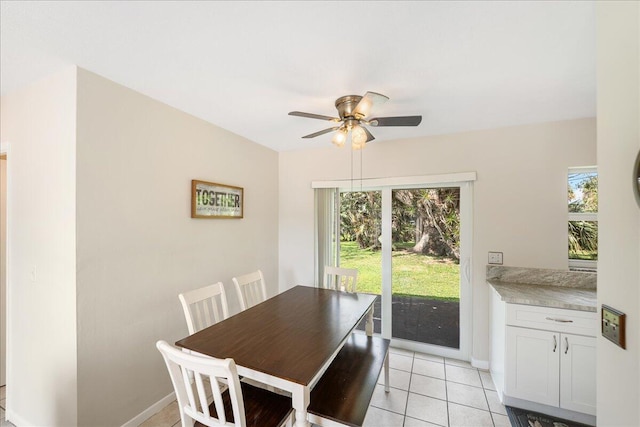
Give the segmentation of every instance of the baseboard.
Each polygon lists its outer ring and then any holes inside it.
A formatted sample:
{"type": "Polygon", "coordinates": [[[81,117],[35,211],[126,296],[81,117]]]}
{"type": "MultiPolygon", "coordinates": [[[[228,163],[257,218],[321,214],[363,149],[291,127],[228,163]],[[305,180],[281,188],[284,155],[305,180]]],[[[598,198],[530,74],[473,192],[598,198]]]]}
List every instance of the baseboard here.
{"type": "Polygon", "coordinates": [[[489,361],[485,360],[480,360],[476,359],[473,357],[471,357],[471,365],[475,368],[488,371],[490,367],[489,361]]]}
{"type": "MultiPolygon", "coordinates": [[[[122,427],[136,427],[171,403],[172,401],[176,400],[175,392],[171,392],[170,394],[161,399],[157,402],[153,404],[148,408],[133,418],[122,425],[122,427]]],[[[26,424],[19,424],[13,423],[19,425],[28,425],[26,424]]]]}
{"type": "Polygon", "coordinates": [[[26,426],[33,425],[33,422],[28,422],[19,416],[14,413],[13,411],[7,410],[5,413],[5,420],[11,422],[13,425],[18,426],[26,426]]]}

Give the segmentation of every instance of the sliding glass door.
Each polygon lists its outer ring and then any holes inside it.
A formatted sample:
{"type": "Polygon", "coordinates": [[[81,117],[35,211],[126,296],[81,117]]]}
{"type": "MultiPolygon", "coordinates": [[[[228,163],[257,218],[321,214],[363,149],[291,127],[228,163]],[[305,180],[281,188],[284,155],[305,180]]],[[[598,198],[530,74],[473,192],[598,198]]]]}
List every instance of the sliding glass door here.
{"type": "MultiPolygon", "coordinates": [[[[374,308],[374,333],[381,333],[382,256],[382,242],[380,238],[382,231],[382,191],[364,191],[340,192],[340,216],[339,263],[340,267],[358,269],[358,276],[356,290],[358,292],[378,295],[374,308]]],[[[364,323],[358,327],[364,331],[364,323]]]]}
{"type": "MultiPolygon", "coordinates": [[[[360,191],[338,190],[333,219],[336,225],[333,241],[336,249],[336,263],[342,267],[358,269],[357,291],[379,295],[374,312],[374,331],[391,340],[396,346],[443,356],[468,360],[471,346],[471,301],[470,264],[472,201],[472,181],[439,181],[394,185],[392,178],[389,184],[362,186],[360,191]]],[[[474,178],[476,174],[463,174],[474,178]]]]}
{"type": "Polygon", "coordinates": [[[460,188],[438,187],[434,188],[397,189],[392,190],[391,304],[391,326],[393,338],[455,349],[460,349],[460,188]]]}

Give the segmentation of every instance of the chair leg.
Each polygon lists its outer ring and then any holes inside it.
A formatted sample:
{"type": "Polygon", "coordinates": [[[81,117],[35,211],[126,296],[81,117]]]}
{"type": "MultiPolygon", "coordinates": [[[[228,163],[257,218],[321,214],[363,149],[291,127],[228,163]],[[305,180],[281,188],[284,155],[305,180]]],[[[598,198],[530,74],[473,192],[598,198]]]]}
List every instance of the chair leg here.
{"type": "Polygon", "coordinates": [[[385,386],[385,392],[389,392],[390,391],[389,380],[389,352],[387,352],[384,363],[385,386]]]}

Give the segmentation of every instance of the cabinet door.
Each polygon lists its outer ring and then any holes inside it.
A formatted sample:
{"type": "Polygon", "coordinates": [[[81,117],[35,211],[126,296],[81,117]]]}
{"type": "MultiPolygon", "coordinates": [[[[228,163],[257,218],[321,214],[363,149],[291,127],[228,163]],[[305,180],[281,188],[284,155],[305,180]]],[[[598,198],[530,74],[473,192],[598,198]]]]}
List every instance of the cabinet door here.
{"type": "Polygon", "coordinates": [[[596,415],[596,338],[565,334],[561,335],[562,347],[560,358],[561,362],[560,395],[560,407],[592,415],[596,415]]]}
{"type": "Polygon", "coordinates": [[[559,370],[560,334],[548,331],[544,331],[508,326],[506,332],[505,393],[509,396],[558,407],[559,405],[559,370]]]}

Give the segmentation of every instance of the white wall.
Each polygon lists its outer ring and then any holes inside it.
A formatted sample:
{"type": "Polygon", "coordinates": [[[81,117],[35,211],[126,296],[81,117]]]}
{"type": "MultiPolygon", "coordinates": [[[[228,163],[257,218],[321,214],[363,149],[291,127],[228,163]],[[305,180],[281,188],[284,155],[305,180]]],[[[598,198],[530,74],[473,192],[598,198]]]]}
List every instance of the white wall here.
{"type": "Polygon", "coordinates": [[[187,335],[186,323],[177,298],[178,293],[220,281],[225,283],[232,307],[238,307],[230,278],[259,268],[263,270],[270,295],[277,293],[278,237],[278,153],[81,69],[78,75],[77,191],[78,337],[78,421],[80,425],[121,425],[173,390],[166,369],[154,344],[160,338],[173,342],[187,335]],[[245,219],[190,219],[191,178],[245,187],[245,219]]]}
{"type": "MultiPolygon", "coordinates": [[[[473,358],[480,361],[488,361],[488,308],[489,294],[485,271],[488,251],[503,251],[504,265],[563,269],[567,269],[567,169],[571,166],[595,165],[596,161],[596,139],[595,118],[584,119],[387,142],[372,141],[363,152],[363,178],[424,175],[473,171],[477,171],[477,180],[474,185],[474,234],[472,287],[473,291],[473,358]]],[[[350,150],[334,148],[326,138],[316,142],[321,148],[311,151],[280,152],[280,289],[284,290],[298,283],[314,283],[314,221],[312,180],[348,179],[350,175],[350,150]]],[[[359,177],[360,157],[356,156],[354,176],[359,177]]]]}
{"type": "Polygon", "coordinates": [[[159,338],[172,342],[187,335],[186,325],[176,294],[221,280],[226,284],[232,311],[238,308],[230,277],[260,268],[264,272],[270,296],[277,292],[278,239],[278,153],[76,67],[1,99],[1,141],[10,143],[9,269],[9,349],[7,417],[17,425],[122,425],[173,391],[165,367],[154,345],[159,338]],[[245,187],[244,220],[190,219],[190,179],[199,179],[245,187]]]}
{"type": "Polygon", "coordinates": [[[76,71],[74,67],[16,93],[1,97],[0,140],[10,143],[9,158],[11,162],[9,182],[8,231],[8,302],[9,306],[7,383],[14,386],[7,388],[7,417],[17,425],[77,425],[76,294],[76,203],[75,199],[76,147],[76,71]]]}
{"type": "Polygon", "coordinates": [[[597,6],[597,89],[597,119],[598,137],[597,150],[599,170],[599,250],[598,277],[598,303],[613,306],[627,314],[627,349],[623,350],[600,336],[598,342],[598,391],[597,400],[598,424],[604,426],[640,426],[640,209],[633,198],[633,163],[640,148],[640,8],[638,2],[599,2],[597,6]]]}

